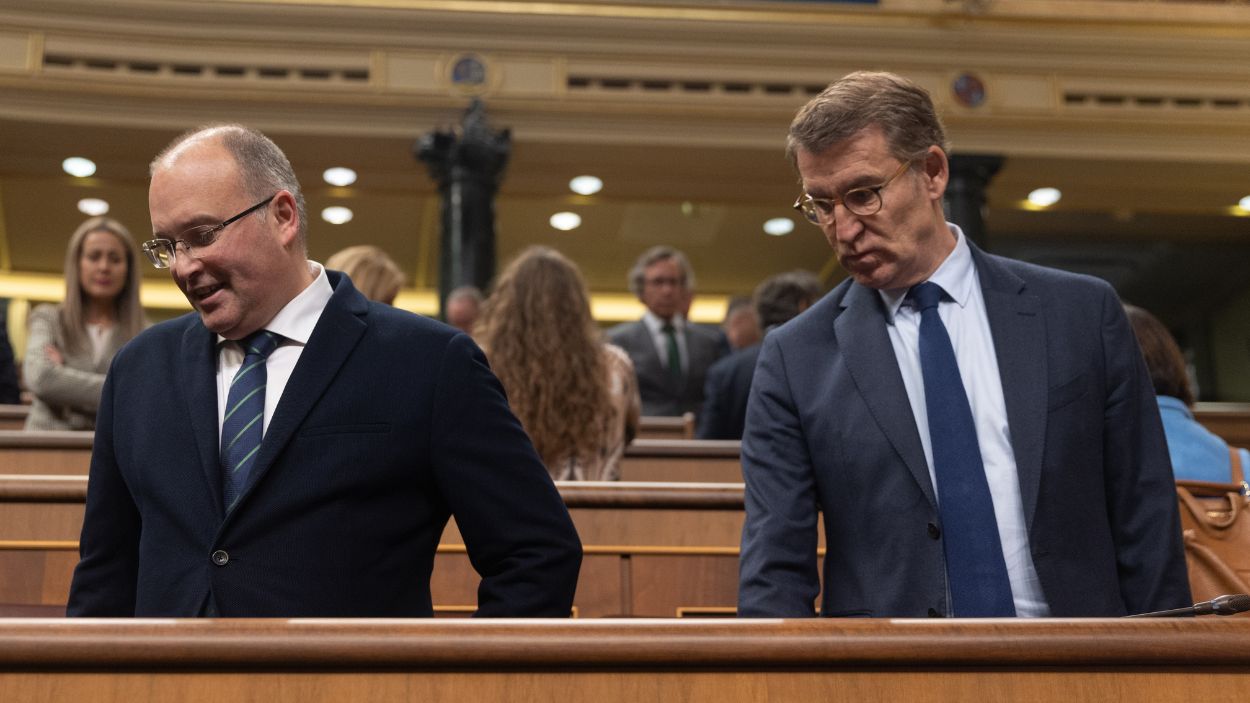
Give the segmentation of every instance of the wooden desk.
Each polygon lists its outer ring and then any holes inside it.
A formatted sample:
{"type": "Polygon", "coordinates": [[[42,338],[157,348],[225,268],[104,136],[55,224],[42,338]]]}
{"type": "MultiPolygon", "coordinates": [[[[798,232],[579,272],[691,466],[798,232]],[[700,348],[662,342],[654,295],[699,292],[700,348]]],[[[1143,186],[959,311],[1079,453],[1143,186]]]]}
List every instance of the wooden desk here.
{"type": "Polygon", "coordinates": [[[87,476],[89,469],[94,432],[0,430],[0,474],[50,474],[87,476]]]}
{"type": "Polygon", "coordinates": [[[740,464],[740,442],[736,440],[654,440],[638,439],[626,448],[621,465],[621,481],[667,482],[741,483],[743,479],[740,464]]]}
{"type": "Polygon", "coordinates": [[[694,439],[695,433],[695,414],[686,412],[683,416],[644,416],[640,418],[638,433],[638,439],[694,439]]]}
{"type": "MultiPolygon", "coordinates": [[[[672,617],[679,613],[724,614],[736,605],[738,548],[743,518],[741,484],[632,484],[612,482],[559,482],[559,488],[581,536],[585,553],[575,603],[582,618],[613,615],[672,617]]],[[[0,603],[12,606],[64,606],[75,563],[86,491],[86,477],[0,475],[0,603]]],[[[442,536],[431,586],[435,604],[473,612],[479,578],[470,564],[453,520],[442,536]]]]}
{"type": "Polygon", "coordinates": [[[0,620],[0,700],[89,700],[104,703],[136,703],[144,701],[310,703],[322,701],[545,700],[734,702],[739,701],[973,701],[1242,701],[1250,685],[1250,621],[1207,619],[1142,621],[1108,620],[780,620],[703,621],[555,620],[447,621],[377,620],[0,620]]]}
{"type": "Polygon", "coordinates": [[[1193,409],[1195,418],[1210,431],[1219,436],[1231,445],[1244,448],[1250,448],[1250,403],[1196,403],[1193,409]]]}
{"type": "Polygon", "coordinates": [[[25,424],[26,418],[29,413],[30,406],[23,404],[0,404],[0,430],[22,430],[25,424]]]}

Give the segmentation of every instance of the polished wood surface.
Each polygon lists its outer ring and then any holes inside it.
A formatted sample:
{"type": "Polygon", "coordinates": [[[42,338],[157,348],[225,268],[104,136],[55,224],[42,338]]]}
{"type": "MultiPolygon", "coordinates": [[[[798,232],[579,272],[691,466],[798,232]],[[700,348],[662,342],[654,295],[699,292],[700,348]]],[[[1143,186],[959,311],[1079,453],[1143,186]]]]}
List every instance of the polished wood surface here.
{"type": "Polygon", "coordinates": [[[742,483],[742,476],[740,462],[740,442],[735,440],[652,440],[638,439],[627,447],[621,465],[621,481],[654,481],[742,483]]]}
{"type": "Polygon", "coordinates": [[[1197,403],[1193,408],[1195,418],[1210,431],[1219,436],[1231,445],[1245,448],[1250,447],[1250,403],[1197,403]]]}
{"type": "Polygon", "coordinates": [[[681,416],[642,416],[639,423],[638,438],[645,439],[693,439],[695,435],[695,413],[686,413],[681,416]]]}
{"type": "Polygon", "coordinates": [[[94,432],[0,430],[0,474],[57,474],[86,476],[89,470],[94,432]]]}
{"type": "Polygon", "coordinates": [[[1250,682],[1250,623],[1207,618],[1178,621],[1070,620],[919,621],[915,620],[598,620],[471,621],[351,620],[0,620],[0,700],[186,701],[461,700],[729,701],[780,700],[884,700],[1241,701],[1250,682]]]}
{"type": "Polygon", "coordinates": [[[0,404],[0,430],[19,430],[23,429],[26,418],[29,413],[30,406],[23,404],[0,404]]]}

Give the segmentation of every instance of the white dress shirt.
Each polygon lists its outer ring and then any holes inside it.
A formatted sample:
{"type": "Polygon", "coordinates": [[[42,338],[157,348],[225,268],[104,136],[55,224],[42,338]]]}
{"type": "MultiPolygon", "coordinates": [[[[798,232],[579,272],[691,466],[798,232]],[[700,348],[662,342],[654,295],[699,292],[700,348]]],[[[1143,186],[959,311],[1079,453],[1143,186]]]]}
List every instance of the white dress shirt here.
{"type": "MultiPolygon", "coordinates": [[[[663,366],[667,369],[669,360],[668,343],[668,338],[663,329],[665,322],[648,309],[642,319],[650,333],[663,366]]],[[[688,372],[689,364],[689,357],[686,345],[685,326],[686,322],[681,314],[677,313],[673,315],[670,321],[674,329],[674,334],[677,344],[683,376],[688,372]]]]}
{"type": "MultiPolygon", "coordinates": [[[[953,251],[929,279],[946,293],[937,310],[951,340],[964,387],[970,403],[1017,614],[1022,617],[1045,617],[1049,612],[1032,559],[1014,455],[1011,443],[1004,396],[993,340],[979,280],[966,239],[957,225],[947,223],[958,240],[953,251]]],[[[908,289],[879,291],[888,311],[888,332],[912,409],[936,496],[937,491],[919,351],[920,311],[904,301],[908,289]]]]}
{"type": "MultiPolygon", "coordinates": [[[[280,398],[317,322],[333,293],[333,289],[322,266],[309,260],[309,270],[315,273],[315,280],[277,313],[263,328],[282,336],[282,340],[267,359],[263,431],[267,430],[280,398]]],[[[216,375],[217,386],[219,443],[231,383],[243,362],[244,352],[240,342],[228,340],[218,335],[218,365],[216,375]]]]}

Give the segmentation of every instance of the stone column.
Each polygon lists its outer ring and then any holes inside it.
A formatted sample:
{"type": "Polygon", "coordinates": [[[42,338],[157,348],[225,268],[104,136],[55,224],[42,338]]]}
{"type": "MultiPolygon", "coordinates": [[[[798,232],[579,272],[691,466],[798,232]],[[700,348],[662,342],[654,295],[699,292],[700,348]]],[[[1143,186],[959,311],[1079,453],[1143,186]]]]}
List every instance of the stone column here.
{"type": "Polygon", "coordinates": [[[984,250],[989,250],[984,220],[985,192],[990,181],[1002,166],[1004,160],[1002,156],[971,154],[950,155],[950,177],[944,200],[948,219],[959,226],[971,241],[984,250]]]}

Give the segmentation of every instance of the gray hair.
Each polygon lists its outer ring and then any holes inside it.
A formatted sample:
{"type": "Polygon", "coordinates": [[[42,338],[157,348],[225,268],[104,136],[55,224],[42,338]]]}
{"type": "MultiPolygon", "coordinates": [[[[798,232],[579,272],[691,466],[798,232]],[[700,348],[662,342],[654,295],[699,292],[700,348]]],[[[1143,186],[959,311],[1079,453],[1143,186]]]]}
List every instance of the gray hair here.
{"type": "Polygon", "coordinates": [[[831,84],[799,110],[790,127],[787,140],[786,153],[792,165],[796,164],[797,152],[802,150],[812,154],[818,154],[837,144],[853,137],[865,129],[875,126],[883,130],[892,156],[903,162],[913,161],[934,144],[949,154],[950,149],[942,123],[926,90],[908,79],[892,73],[860,71],[849,74],[831,84]]]}
{"type": "Polygon", "coordinates": [[[664,245],[658,245],[647,250],[638,258],[628,274],[629,289],[640,298],[644,287],[645,273],[646,269],[657,262],[670,259],[676,262],[682,272],[683,284],[686,289],[692,292],[695,288],[695,279],[693,270],[686,256],[680,251],[670,246],[664,245]]]}
{"type": "Polygon", "coordinates": [[[273,141],[257,130],[238,124],[209,124],[186,132],[176,138],[157,155],[150,165],[149,171],[151,176],[166,165],[166,161],[182,145],[193,140],[217,139],[236,161],[243,183],[243,187],[251,199],[259,200],[280,190],[285,190],[291,193],[296,203],[299,220],[298,236],[301,247],[307,248],[307,221],[305,199],[292,167],[285,154],[273,141]]]}

